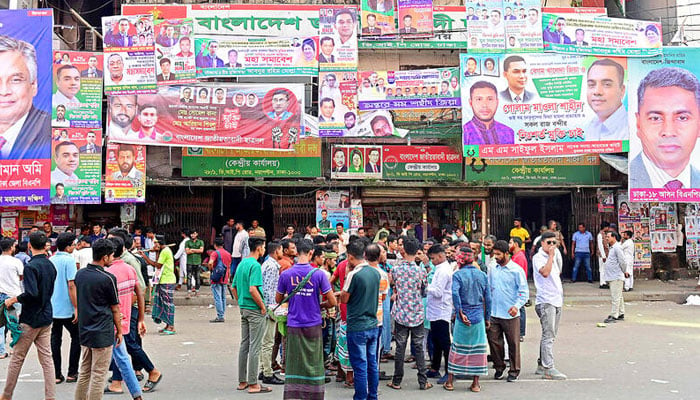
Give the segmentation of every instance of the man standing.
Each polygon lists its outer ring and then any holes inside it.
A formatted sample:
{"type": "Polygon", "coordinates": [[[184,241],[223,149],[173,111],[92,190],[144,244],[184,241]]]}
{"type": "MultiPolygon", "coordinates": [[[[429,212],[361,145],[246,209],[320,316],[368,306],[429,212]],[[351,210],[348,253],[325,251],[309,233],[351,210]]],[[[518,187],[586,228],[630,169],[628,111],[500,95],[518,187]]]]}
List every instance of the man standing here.
{"type": "Polygon", "coordinates": [[[368,266],[364,259],[365,246],[363,241],[356,240],[347,247],[348,265],[352,269],[347,277],[342,291],[340,295],[341,302],[347,304],[347,348],[354,375],[354,400],[376,400],[378,396],[378,383],[379,379],[378,358],[379,333],[377,315],[379,289],[381,276],[378,271],[368,266]]]}
{"type": "Polygon", "coordinates": [[[592,283],[591,257],[594,252],[594,244],[592,234],[586,230],[586,227],[584,223],[578,223],[578,230],[572,235],[571,254],[574,259],[574,263],[571,281],[575,283],[578,277],[578,271],[581,263],[584,264],[586,271],[588,283],[592,283]]]}
{"type": "Polygon", "coordinates": [[[624,302],[623,293],[624,279],[628,277],[627,266],[624,253],[620,242],[620,235],[614,231],[607,232],[606,240],[610,249],[607,259],[604,265],[604,277],[610,289],[612,306],[610,315],[603,321],[606,323],[612,323],[624,320],[624,302]]]}
{"type": "Polygon", "coordinates": [[[96,56],[90,56],[88,60],[88,68],[81,73],[81,77],[90,78],[99,78],[103,77],[103,71],[98,68],[98,60],[96,56]]]}
{"type": "MultiPolygon", "coordinates": [[[[276,296],[280,273],[280,266],[279,262],[283,256],[282,245],[278,242],[274,241],[267,244],[267,252],[268,256],[262,265],[262,294],[264,304],[268,307],[273,307],[277,303],[276,296]]],[[[266,315],[265,322],[265,334],[262,340],[260,359],[262,379],[264,384],[283,384],[284,382],[275,375],[272,367],[273,363],[273,357],[276,361],[277,355],[272,352],[275,340],[275,335],[277,331],[277,321],[266,315]]]]}
{"type": "Polygon", "coordinates": [[[28,351],[32,344],[36,345],[39,362],[43,368],[45,399],[55,399],[55,370],[51,359],[50,336],[53,312],[51,302],[56,276],[56,271],[53,265],[46,256],[46,246],[48,240],[45,234],[37,231],[29,235],[29,242],[32,258],[25,267],[23,278],[24,292],[15,297],[7,298],[4,302],[8,309],[18,302],[23,306],[19,321],[22,332],[20,337],[14,348],[7,370],[7,377],[2,399],[7,400],[11,399],[22,367],[28,351]]]}
{"type": "Polygon", "coordinates": [[[486,81],[478,81],[471,86],[469,90],[470,93],[469,102],[474,117],[462,127],[465,135],[465,143],[470,145],[491,144],[514,144],[514,133],[513,129],[502,123],[495,121],[494,117],[498,109],[499,102],[497,89],[495,85],[486,81]]]}
{"type": "MultiPolygon", "coordinates": [[[[521,267],[524,273],[527,282],[527,278],[528,263],[525,252],[522,248],[522,242],[520,237],[511,237],[509,243],[509,252],[511,256],[511,260],[519,266],[521,267]]],[[[524,306],[520,308],[520,341],[523,342],[526,334],[526,308],[524,306]]]]}
{"type": "Polygon", "coordinates": [[[412,351],[415,355],[419,387],[422,391],[431,388],[432,384],[427,381],[423,340],[425,336],[424,321],[424,309],[422,301],[422,293],[427,285],[427,276],[426,271],[418,266],[415,261],[416,254],[420,248],[420,243],[415,239],[409,238],[404,241],[404,259],[391,270],[391,279],[395,286],[393,298],[395,298],[392,313],[395,323],[396,352],[395,357],[395,367],[392,382],[388,385],[395,389],[400,389],[404,370],[404,359],[407,341],[410,333],[412,351]]]}
{"type": "Polygon", "coordinates": [[[336,232],[338,236],[338,254],[341,255],[346,253],[346,247],[349,241],[349,235],[344,229],[344,225],[341,221],[336,224],[336,232]]]}
{"type": "MultiPolygon", "coordinates": [[[[21,281],[23,278],[24,264],[21,259],[13,255],[15,248],[15,240],[12,238],[2,238],[0,241],[0,251],[2,251],[2,255],[0,255],[0,301],[4,302],[7,298],[18,296],[22,293],[22,286],[21,281]]],[[[6,326],[0,329],[0,359],[4,359],[8,357],[6,350],[6,326]]],[[[20,304],[16,304],[13,310],[8,311],[16,317],[19,315],[20,304]]],[[[21,243],[26,248],[26,243],[21,243]]]]}
{"type": "Polygon", "coordinates": [[[633,270],[634,260],[634,249],[633,232],[628,230],[622,232],[622,242],[621,246],[625,257],[626,271],[629,276],[626,277],[624,287],[624,291],[632,291],[634,282],[633,270]]]}
{"type": "Polygon", "coordinates": [[[86,135],[86,145],[80,147],[79,149],[80,153],[93,154],[101,154],[102,150],[102,147],[96,144],[96,135],[95,131],[90,130],[86,135]]]}
{"type": "MultiPolygon", "coordinates": [[[[244,390],[248,389],[248,393],[264,393],[272,391],[269,387],[264,387],[258,383],[258,368],[260,347],[265,331],[265,321],[267,309],[263,301],[261,290],[263,283],[262,279],[261,266],[257,260],[265,254],[265,243],[263,239],[252,238],[250,242],[250,256],[241,261],[238,270],[233,279],[233,294],[239,306],[241,315],[241,342],[238,359],[239,383],[237,390],[244,390]]],[[[245,231],[239,230],[236,240],[245,231]]],[[[236,227],[242,227],[242,223],[238,222],[236,227]]]]}
{"type": "Polygon", "coordinates": [[[92,243],[93,253],[93,262],[76,273],[75,284],[77,291],[78,324],[80,332],[80,339],[82,350],[80,370],[75,396],[75,400],[92,399],[101,399],[105,384],[114,346],[119,346],[122,341],[121,323],[122,317],[120,312],[116,278],[104,269],[113,261],[114,247],[111,241],[107,239],[99,239],[92,243]]]}
{"type": "Polygon", "coordinates": [[[233,247],[234,236],[236,235],[235,222],[234,218],[229,218],[226,224],[222,228],[221,233],[224,242],[223,246],[230,254],[233,247]]]}
{"type": "Polygon", "coordinates": [[[74,281],[77,270],[75,260],[71,254],[75,248],[75,237],[73,233],[64,232],[59,235],[56,243],[58,251],[50,259],[56,271],[56,276],[53,293],[51,299],[53,314],[53,323],[51,331],[51,347],[54,366],[56,383],[60,384],[66,379],[62,374],[62,365],[61,350],[63,327],[69,332],[71,341],[70,343],[69,364],[67,378],[67,382],[72,383],[77,382],[80,351],[79,333],[77,323],[77,316],[75,310],[77,306],[76,290],[74,281]]]}
{"type": "Polygon", "coordinates": [[[321,219],[318,221],[317,226],[320,229],[330,229],[331,227],[331,223],[329,219],[328,221],[328,215],[327,210],[323,209],[325,210],[321,210],[321,219]]]}
{"type": "Polygon", "coordinates": [[[629,139],[628,114],[622,102],[625,96],[624,69],[619,63],[607,58],[596,60],[588,69],[587,76],[587,102],[595,114],[584,128],[586,140],[594,141],[615,140],[629,139]]]}
{"type": "Polygon", "coordinates": [[[493,254],[496,264],[490,270],[488,275],[489,283],[492,293],[492,311],[490,321],[490,327],[487,334],[495,371],[494,379],[501,380],[506,367],[504,345],[504,334],[508,345],[510,368],[508,372],[508,382],[517,381],[520,370],[520,353],[518,336],[520,325],[519,311],[528,300],[528,287],[522,268],[510,260],[508,249],[508,243],[503,240],[497,240],[493,248],[493,254]]]}
{"type": "Polygon", "coordinates": [[[553,345],[557,334],[563,303],[563,290],[560,276],[563,264],[561,255],[557,248],[556,233],[547,231],[542,234],[540,250],[533,257],[533,272],[535,285],[537,290],[535,310],[541,322],[542,334],[540,345],[540,353],[537,371],[537,375],[543,375],[543,379],[562,380],[568,378],[554,367],[553,345]]]}
{"type": "Polygon", "coordinates": [[[426,317],[430,322],[430,326],[433,348],[433,355],[431,368],[426,376],[430,378],[441,377],[440,371],[441,361],[444,357],[445,367],[445,374],[437,383],[441,384],[446,383],[449,352],[451,347],[450,330],[450,324],[453,306],[452,299],[452,268],[446,257],[445,249],[440,245],[433,245],[428,251],[428,256],[435,267],[435,272],[432,280],[427,287],[427,306],[426,317]]]}
{"type": "Polygon", "coordinates": [[[221,279],[216,281],[212,280],[210,283],[217,315],[215,319],[209,321],[212,323],[218,323],[225,322],[224,318],[226,309],[226,286],[229,281],[229,273],[232,262],[231,255],[224,247],[224,240],[220,237],[216,237],[214,245],[216,250],[210,254],[208,266],[210,271],[213,271],[220,259],[226,269],[226,273],[221,279]]]}
{"type": "Polygon", "coordinates": [[[597,247],[596,251],[598,259],[599,273],[599,288],[609,288],[604,278],[604,264],[607,259],[609,251],[609,247],[606,239],[607,233],[610,230],[608,221],[603,221],[599,232],[597,235],[597,247]]]}
{"type": "Polygon", "coordinates": [[[204,251],[204,242],[198,238],[198,233],[196,229],[193,229],[190,233],[190,240],[185,243],[187,278],[188,290],[193,296],[197,296],[199,292],[201,283],[200,273],[201,269],[200,269],[202,262],[202,255],[204,251]]]}
{"type": "MultiPolygon", "coordinates": [[[[238,221],[235,225],[236,233],[231,254],[232,255],[231,274],[232,274],[231,278],[235,277],[235,272],[239,263],[252,252],[249,246],[249,236],[248,232],[244,229],[244,225],[242,221],[238,221]]],[[[264,255],[264,247],[262,251],[264,255]]],[[[262,241],[264,242],[264,238],[262,241]]]]}
{"type": "Polygon", "coordinates": [[[190,232],[188,228],[184,228],[180,231],[181,235],[181,241],[179,244],[178,249],[174,256],[174,257],[178,264],[179,269],[179,273],[177,277],[178,281],[176,288],[176,291],[180,289],[182,284],[185,283],[187,286],[187,254],[185,250],[186,245],[189,240],[189,236],[190,232]]]}
{"type": "Polygon", "coordinates": [[[521,249],[525,250],[525,244],[531,242],[530,234],[528,230],[522,226],[522,219],[517,216],[514,220],[513,227],[510,231],[509,237],[517,237],[521,239],[521,249]]]}

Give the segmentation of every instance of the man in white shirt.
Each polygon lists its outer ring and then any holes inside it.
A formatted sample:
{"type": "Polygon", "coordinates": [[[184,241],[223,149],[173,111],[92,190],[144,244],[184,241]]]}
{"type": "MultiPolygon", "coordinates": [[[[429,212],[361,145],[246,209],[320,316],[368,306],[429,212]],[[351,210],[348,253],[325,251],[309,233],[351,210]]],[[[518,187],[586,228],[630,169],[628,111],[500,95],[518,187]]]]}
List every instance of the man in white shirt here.
{"type": "Polygon", "coordinates": [[[76,108],[81,106],[80,100],[76,96],[79,91],[81,86],[79,69],[72,65],[64,65],[59,67],[56,73],[56,78],[57,92],[53,94],[52,103],[55,104],[61,104],[69,108],[76,108]]]}
{"type": "Polygon", "coordinates": [[[244,229],[244,225],[242,221],[236,221],[235,226],[236,232],[234,240],[231,255],[232,253],[232,267],[231,265],[232,272],[231,276],[233,276],[237,267],[241,260],[249,255],[250,251],[248,243],[249,236],[248,232],[244,229]]]}
{"type": "Polygon", "coordinates": [[[79,269],[87,267],[87,265],[93,261],[92,254],[92,250],[90,242],[90,239],[88,235],[83,235],[78,241],[76,248],[72,253],[73,256],[79,269]]]}
{"type": "Polygon", "coordinates": [[[627,112],[622,103],[626,89],[624,83],[624,68],[614,60],[606,58],[595,61],[589,68],[587,75],[587,102],[595,114],[584,128],[586,140],[593,141],[625,140],[629,139],[629,132],[627,112]]]}
{"type": "Polygon", "coordinates": [[[427,304],[426,317],[430,322],[433,350],[433,356],[430,370],[427,373],[427,377],[432,378],[441,377],[445,382],[447,377],[447,364],[451,344],[450,327],[453,306],[452,299],[452,268],[447,260],[445,250],[442,245],[433,245],[428,251],[428,256],[435,267],[435,273],[432,280],[427,289],[427,304]],[[439,373],[442,358],[445,362],[445,376],[439,373]]]}
{"type": "Polygon", "coordinates": [[[329,73],[324,76],[323,83],[321,87],[320,94],[319,98],[341,99],[342,97],[341,93],[337,85],[337,76],[333,73],[329,73]]]}
{"type": "MultiPolygon", "coordinates": [[[[11,238],[2,238],[0,241],[0,249],[3,253],[0,256],[0,301],[4,302],[6,299],[15,297],[19,295],[23,292],[21,282],[23,275],[24,266],[22,261],[12,255],[15,248],[15,240],[11,238]]],[[[5,345],[6,343],[6,327],[3,326],[0,330],[0,360],[8,357],[5,345]]],[[[9,312],[13,315],[18,316],[21,304],[17,302],[14,306],[16,310],[9,312]]]]}
{"type": "Polygon", "coordinates": [[[626,271],[629,276],[625,279],[624,286],[624,291],[632,291],[634,282],[633,272],[634,256],[634,249],[633,232],[628,230],[622,232],[622,240],[623,240],[621,245],[623,252],[626,265],[626,271]]]}
{"type": "Polygon", "coordinates": [[[338,254],[342,254],[346,253],[346,246],[348,245],[349,241],[349,234],[345,231],[344,230],[344,225],[341,221],[336,224],[336,234],[337,232],[339,238],[338,247],[338,254]]]}
{"type": "Polygon", "coordinates": [[[190,233],[189,229],[181,229],[181,237],[182,239],[180,243],[177,251],[174,256],[174,258],[179,264],[179,270],[178,283],[176,289],[180,289],[182,284],[186,284],[187,264],[187,254],[185,250],[185,245],[190,239],[190,233]]]}
{"type": "Polygon", "coordinates": [[[601,223],[601,228],[596,238],[597,246],[596,252],[598,257],[599,273],[599,288],[609,288],[604,278],[604,264],[607,258],[609,251],[607,242],[605,238],[609,229],[609,224],[606,220],[601,223]]]}
{"type": "Polygon", "coordinates": [[[75,172],[78,168],[80,159],[78,146],[74,143],[69,141],[64,141],[56,145],[54,152],[54,158],[56,167],[51,173],[51,181],[54,183],[62,183],[66,186],[74,186],[79,183],[79,179],[75,172]]]}

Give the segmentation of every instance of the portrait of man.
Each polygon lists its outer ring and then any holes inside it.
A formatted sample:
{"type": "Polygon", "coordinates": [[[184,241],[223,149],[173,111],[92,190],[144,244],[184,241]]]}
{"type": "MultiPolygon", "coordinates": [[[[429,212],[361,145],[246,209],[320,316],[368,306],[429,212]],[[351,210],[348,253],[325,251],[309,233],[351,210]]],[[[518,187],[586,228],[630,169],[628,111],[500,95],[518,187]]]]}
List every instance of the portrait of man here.
{"type": "Polygon", "coordinates": [[[75,172],[78,168],[80,159],[78,146],[74,143],[70,141],[62,141],[55,146],[54,153],[54,161],[56,166],[51,173],[51,182],[62,183],[67,186],[76,185],[79,183],[79,179],[75,172]]]}
{"type": "Polygon", "coordinates": [[[370,122],[370,126],[373,134],[378,137],[393,136],[393,128],[387,117],[382,115],[377,115],[370,122]]]}
{"type": "Polygon", "coordinates": [[[174,35],[175,33],[175,26],[169,25],[164,28],[162,28],[158,35],[156,39],[156,43],[164,47],[171,47],[173,46],[178,42],[174,35]]]}
{"type": "Polygon", "coordinates": [[[81,77],[94,78],[99,78],[103,77],[103,71],[98,68],[98,60],[96,56],[90,56],[88,59],[88,68],[81,72],[81,77]]]}
{"type": "Polygon", "coordinates": [[[272,111],[268,112],[268,117],[274,120],[284,121],[292,117],[292,113],[287,110],[289,103],[289,91],[282,89],[278,89],[273,93],[271,101],[272,111]]]}
{"type": "Polygon", "coordinates": [[[197,92],[196,101],[197,104],[208,104],[210,103],[209,98],[209,92],[208,88],[199,88],[197,92]]]}
{"type": "Polygon", "coordinates": [[[507,81],[508,87],[499,93],[502,100],[508,103],[527,103],[532,101],[536,97],[534,93],[526,90],[526,86],[528,82],[528,70],[526,62],[524,58],[518,55],[514,55],[506,58],[503,65],[503,76],[507,81]]]}
{"type": "Polygon", "coordinates": [[[124,77],[123,73],[124,71],[124,65],[123,58],[118,53],[112,53],[108,58],[108,67],[110,80],[112,85],[117,85],[121,83],[124,77]]]}
{"type": "Polygon", "coordinates": [[[588,46],[588,41],[587,43],[584,39],[585,35],[585,31],[581,28],[577,28],[575,32],[575,41],[572,43],[578,46],[588,46]]]}
{"type": "Polygon", "coordinates": [[[339,45],[346,48],[356,46],[356,37],[355,33],[356,17],[356,13],[346,7],[337,11],[335,15],[335,26],[339,39],[339,45]]]}
{"type": "Polygon", "coordinates": [[[67,198],[65,195],[65,187],[63,183],[57,183],[55,186],[55,194],[51,199],[51,204],[67,204],[67,198]]]}
{"type": "Polygon", "coordinates": [[[220,68],[224,66],[224,63],[222,59],[218,57],[216,53],[218,49],[219,45],[217,41],[211,40],[208,44],[207,50],[207,54],[203,54],[203,49],[197,56],[195,62],[197,67],[202,68],[220,68]]]}
{"type": "Polygon", "coordinates": [[[526,25],[525,30],[529,32],[536,31],[541,31],[541,23],[539,19],[539,9],[531,8],[527,10],[526,25]]]}
{"type": "Polygon", "coordinates": [[[86,145],[80,147],[79,151],[83,154],[101,154],[102,150],[102,146],[96,144],[97,136],[95,131],[89,131],[86,136],[86,145]]]}
{"type": "Polygon", "coordinates": [[[560,44],[571,44],[572,42],[569,36],[564,33],[564,29],[566,26],[566,20],[562,17],[557,17],[555,24],[555,31],[553,32],[548,28],[543,31],[543,38],[545,42],[560,44]]]}
{"type": "Polygon", "coordinates": [[[150,141],[156,141],[161,133],[156,130],[156,125],[158,121],[158,112],[155,105],[147,103],[139,106],[137,117],[140,127],[138,131],[131,131],[129,134],[132,139],[138,138],[139,140],[150,141]]]}
{"type": "Polygon", "coordinates": [[[335,111],[335,103],[334,99],[330,98],[322,98],[320,102],[320,108],[319,123],[330,122],[335,122],[333,115],[335,111]]]}
{"type": "Polygon", "coordinates": [[[584,127],[585,138],[589,141],[624,140],[629,138],[628,115],[623,103],[626,89],[624,83],[624,67],[617,62],[608,58],[596,60],[589,68],[587,74],[587,102],[595,114],[584,127]]]}
{"type": "Polygon", "coordinates": [[[129,30],[130,24],[128,18],[121,18],[116,25],[118,29],[116,33],[111,28],[105,35],[104,40],[104,44],[108,47],[129,47],[133,46],[133,38],[129,34],[129,30]]]}
{"type": "Polygon", "coordinates": [[[365,172],[372,173],[381,173],[380,156],[380,148],[372,148],[368,150],[367,157],[368,161],[365,166],[365,172]]]}
{"type": "Polygon", "coordinates": [[[376,15],[372,14],[367,14],[366,19],[366,26],[363,27],[361,33],[364,35],[380,35],[381,33],[381,29],[377,27],[376,26],[376,15]]]}
{"type": "Polygon", "coordinates": [[[254,93],[250,93],[247,95],[246,106],[251,107],[255,107],[258,103],[258,97],[254,93]]]}
{"type": "Polygon", "coordinates": [[[119,144],[117,152],[117,161],[119,169],[110,176],[114,180],[128,180],[132,181],[133,186],[141,186],[143,177],[143,173],[136,168],[135,163],[137,151],[134,145],[126,144],[119,144]]]}
{"type": "Polygon", "coordinates": [[[56,79],[57,92],[53,94],[52,101],[53,104],[62,104],[68,108],[75,108],[80,107],[81,104],[79,100],[76,96],[80,89],[81,84],[80,79],[80,73],[76,66],[70,65],[63,65],[57,69],[55,80],[56,79]]]}
{"type": "Polygon", "coordinates": [[[502,35],[505,29],[502,17],[500,10],[492,9],[488,21],[487,27],[484,31],[485,34],[494,35],[502,35]]]}
{"type": "Polygon", "coordinates": [[[332,73],[329,73],[324,76],[319,98],[325,98],[340,99],[342,96],[339,88],[337,83],[337,79],[336,75],[332,73]]]}
{"type": "Polygon", "coordinates": [[[485,81],[479,81],[470,86],[470,93],[469,104],[472,110],[473,118],[463,126],[464,138],[464,143],[470,145],[503,144],[514,144],[514,131],[509,127],[499,122],[494,119],[499,103],[497,89],[492,83],[485,81]]]}
{"type": "Polygon", "coordinates": [[[332,172],[341,173],[347,173],[346,157],[345,152],[343,148],[336,148],[333,153],[332,172]]]}
{"type": "Polygon", "coordinates": [[[416,28],[412,26],[412,22],[413,18],[410,14],[408,14],[403,17],[402,22],[403,20],[403,26],[399,29],[399,33],[402,34],[406,34],[417,33],[417,29],[416,28]]]}
{"type": "Polygon", "coordinates": [[[242,93],[239,92],[235,94],[233,100],[233,104],[238,107],[242,107],[244,106],[246,102],[245,95],[242,93]]]}
{"type": "Polygon", "coordinates": [[[234,49],[230,49],[228,52],[228,61],[225,65],[225,67],[234,68],[241,68],[242,64],[238,62],[238,51],[234,49]]]}
{"type": "Polygon", "coordinates": [[[474,20],[478,20],[479,18],[476,14],[475,16],[475,11],[474,7],[469,7],[467,10],[467,20],[469,21],[474,20]]]}
{"type": "Polygon", "coordinates": [[[190,37],[186,36],[184,36],[180,38],[179,43],[180,52],[176,53],[176,57],[180,57],[187,58],[193,56],[193,54],[191,50],[191,41],[190,37]]]}
{"type": "Polygon", "coordinates": [[[478,65],[477,61],[474,57],[470,57],[467,59],[466,66],[466,70],[464,74],[466,77],[478,75],[477,71],[477,67],[478,65]]]}
{"type": "Polygon", "coordinates": [[[60,104],[56,106],[56,118],[51,121],[51,126],[53,127],[66,128],[70,126],[70,121],[65,119],[66,109],[64,105],[60,104]]]}
{"type": "Polygon", "coordinates": [[[344,122],[345,128],[349,130],[353,129],[356,125],[356,117],[355,113],[349,111],[345,113],[344,118],[344,122]]]}
{"type": "Polygon", "coordinates": [[[192,95],[192,88],[190,87],[186,87],[182,89],[180,100],[181,103],[193,103],[194,99],[192,95]]]}
{"type": "Polygon", "coordinates": [[[377,12],[384,13],[391,12],[394,7],[393,0],[367,0],[367,4],[370,9],[377,12]]]}
{"type": "Polygon", "coordinates": [[[136,115],[137,107],[137,95],[123,95],[121,96],[108,96],[110,120],[109,128],[110,136],[113,138],[122,138],[126,137],[131,127],[131,125],[136,115]]]}
{"type": "Polygon", "coordinates": [[[0,159],[50,159],[51,149],[50,125],[51,119],[49,114],[33,107],[33,99],[37,94],[37,60],[35,47],[27,42],[6,36],[0,34],[0,82],[7,82],[0,104],[0,136],[3,140],[0,146],[0,159]]]}
{"type": "Polygon", "coordinates": [[[335,58],[333,52],[335,47],[335,43],[333,38],[329,36],[325,36],[320,38],[320,46],[319,63],[335,63],[335,58]]]}
{"type": "Polygon", "coordinates": [[[327,219],[328,215],[327,214],[327,210],[323,209],[325,210],[321,210],[321,218],[318,222],[317,227],[320,229],[330,229],[331,227],[331,221],[327,219]]]}
{"type": "Polygon", "coordinates": [[[224,88],[216,88],[214,92],[214,95],[212,99],[212,103],[215,104],[222,105],[226,103],[226,92],[224,88]]]}
{"type": "Polygon", "coordinates": [[[636,134],[641,143],[642,152],[629,162],[629,188],[651,188],[673,190],[681,189],[700,188],[700,169],[689,162],[700,134],[700,83],[697,77],[687,70],[675,67],[666,67],[650,71],[640,82],[637,93],[638,109],[636,113],[636,134]]]}
{"type": "Polygon", "coordinates": [[[514,14],[513,16],[512,8],[510,7],[506,7],[505,10],[504,20],[516,20],[517,18],[514,14]]]}
{"type": "Polygon", "coordinates": [[[517,45],[516,38],[514,36],[510,36],[508,39],[508,47],[511,48],[516,47],[517,45]]]}
{"type": "Polygon", "coordinates": [[[161,73],[156,76],[158,82],[177,80],[175,73],[171,73],[171,62],[169,58],[163,56],[159,62],[161,73]]]}

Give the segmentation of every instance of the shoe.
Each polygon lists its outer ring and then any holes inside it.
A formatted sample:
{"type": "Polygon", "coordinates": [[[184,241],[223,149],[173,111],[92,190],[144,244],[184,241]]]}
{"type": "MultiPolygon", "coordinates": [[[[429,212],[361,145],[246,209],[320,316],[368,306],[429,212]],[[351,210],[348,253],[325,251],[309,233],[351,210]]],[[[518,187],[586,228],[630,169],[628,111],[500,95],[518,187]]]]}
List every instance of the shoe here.
{"type": "Polygon", "coordinates": [[[439,379],[438,378],[437,384],[439,384],[441,385],[446,383],[448,378],[448,374],[446,374],[439,379]]]}
{"type": "Polygon", "coordinates": [[[508,375],[507,380],[507,382],[514,382],[518,380],[518,376],[512,375],[508,375]]]}
{"type": "Polygon", "coordinates": [[[524,336],[520,336],[520,342],[524,342],[525,339],[524,336]]]}
{"type": "Polygon", "coordinates": [[[273,376],[269,377],[263,377],[261,381],[265,384],[272,385],[283,385],[285,381],[279,378],[275,375],[273,373],[273,376]]]}
{"type": "Polygon", "coordinates": [[[221,323],[225,322],[225,319],[223,318],[215,318],[215,319],[208,321],[211,323],[221,323]]]}
{"type": "Polygon", "coordinates": [[[542,365],[538,365],[535,374],[538,375],[544,375],[545,371],[544,367],[542,365]]]}
{"type": "Polygon", "coordinates": [[[429,370],[426,374],[427,377],[430,378],[440,378],[441,376],[438,371],[429,370]]]}
{"type": "Polygon", "coordinates": [[[624,321],[624,314],[620,314],[616,319],[616,320],[620,321],[624,321]]]}
{"type": "Polygon", "coordinates": [[[633,288],[628,288],[627,290],[628,292],[633,291],[633,288]]]}
{"type": "Polygon", "coordinates": [[[612,316],[608,316],[604,321],[604,323],[613,323],[617,322],[617,319],[612,316]]]}
{"type": "Polygon", "coordinates": [[[503,370],[501,371],[496,371],[494,375],[494,379],[496,380],[500,380],[503,379],[504,372],[503,370]]]}
{"type": "Polygon", "coordinates": [[[603,284],[598,287],[601,289],[609,289],[609,285],[607,284],[603,284]]]}
{"type": "Polygon", "coordinates": [[[564,374],[560,372],[555,368],[548,368],[550,369],[545,369],[544,372],[543,379],[552,380],[566,380],[567,376],[564,374]]]}
{"type": "Polygon", "coordinates": [[[394,377],[391,375],[385,375],[387,374],[383,371],[380,371],[379,378],[380,381],[385,381],[390,380],[394,377]]]}

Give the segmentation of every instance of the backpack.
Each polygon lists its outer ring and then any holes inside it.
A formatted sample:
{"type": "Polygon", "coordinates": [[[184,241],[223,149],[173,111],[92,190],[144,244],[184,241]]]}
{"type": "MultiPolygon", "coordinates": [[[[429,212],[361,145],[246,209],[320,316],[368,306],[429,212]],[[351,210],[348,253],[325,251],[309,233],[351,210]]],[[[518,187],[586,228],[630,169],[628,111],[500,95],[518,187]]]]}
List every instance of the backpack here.
{"type": "Polygon", "coordinates": [[[211,273],[210,278],[210,282],[213,284],[220,284],[224,282],[227,268],[223,262],[221,254],[218,250],[216,250],[217,258],[217,262],[211,273]]]}

